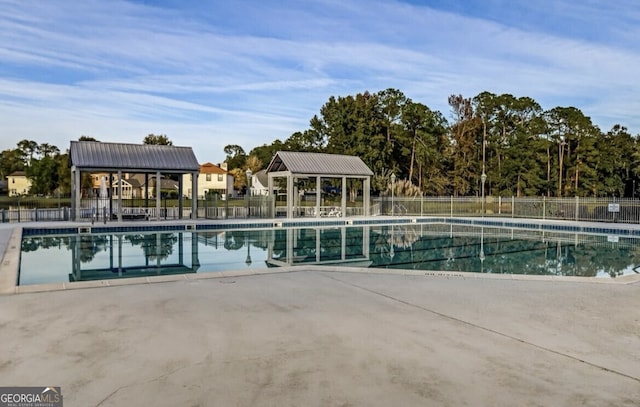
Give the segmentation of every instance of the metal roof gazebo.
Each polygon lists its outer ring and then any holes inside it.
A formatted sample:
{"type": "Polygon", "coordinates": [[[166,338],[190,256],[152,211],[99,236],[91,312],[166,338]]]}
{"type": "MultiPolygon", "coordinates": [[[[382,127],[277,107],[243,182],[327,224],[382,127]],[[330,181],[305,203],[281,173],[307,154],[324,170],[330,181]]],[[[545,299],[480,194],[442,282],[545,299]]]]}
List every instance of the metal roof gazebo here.
{"type": "MultiPolygon", "coordinates": [[[[304,216],[320,217],[327,216],[344,216],[348,214],[347,209],[354,213],[354,208],[347,208],[347,190],[352,197],[357,196],[361,187],[362,209],[359,213],[365,216],[369,214],[370,184],[373,173],[359,157],[354,156],[320,153],[280,151],[275,154],[267,168],[269,194],[282,195],[279,191],[286,190],[286,209],[285,216],[289,218],[304,216]],[[324,197],[330,195],[334,197],[340,196],[340,203],[333,205],[323,205],[324,197]],[[316,201],[314,206],[304,205],[303,200],[308,201],[309,196],[316,201]],[[286,180],[286,182],[279,181],[276,186],[277,178],[286,180]]],[[[277,204],[278,200],[274,199],[274,215],[279,216],[277,204]]]]}
{"type": "MultiPolygon", "coordinates": [[[[72,202],[72,219],[81,220],[81,172],[106,172],[110,174],[117,172],[118,186],[117,202],[115,214],[111,209],[109,214],[117,215],[117,219],[121,222],[123,213],[122,198],[122,181],[123,172],[145,174],[145,178],[151,175],[156,177],[156,185],[160,185],[161,174],[192,174],[192,191],[197,191],[197,179],[200,166],[191,147],[138,144],[112,143],[91,141],[71,141],[69,155],[69,164],[71,168],[72,202]]],[[[180,175],[178,189],[179,217],[182,218],[182,203],[183,197],[182,178],[180,175]]],[[[156,219],[160,220],[160,193],[156,193],[156,219]]],[[[192,199],[191,216],[197,216],[197,199],[192,199]]],[[[111,197],[109,197],[109,206],[112,207],[111,197]]]]}

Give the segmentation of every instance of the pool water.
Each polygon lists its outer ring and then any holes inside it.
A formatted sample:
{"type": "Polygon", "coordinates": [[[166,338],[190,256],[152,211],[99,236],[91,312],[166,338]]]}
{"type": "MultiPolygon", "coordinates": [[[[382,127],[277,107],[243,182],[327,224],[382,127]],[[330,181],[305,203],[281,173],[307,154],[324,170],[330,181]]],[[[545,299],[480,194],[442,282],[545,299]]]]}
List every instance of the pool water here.
{"type": "Polygon", "coordinates": [[[440,224],[392,225],[235,230],[204,232],[166,232],[25,236],[22,241],[19,285],[24,285],[174,274],[215,272],[306,264],[444,271],[510,274],[611,277],[637,273],[640,266],[640,242],[637,238],[608,235],[524,230],[515,228],[440,224]]]}

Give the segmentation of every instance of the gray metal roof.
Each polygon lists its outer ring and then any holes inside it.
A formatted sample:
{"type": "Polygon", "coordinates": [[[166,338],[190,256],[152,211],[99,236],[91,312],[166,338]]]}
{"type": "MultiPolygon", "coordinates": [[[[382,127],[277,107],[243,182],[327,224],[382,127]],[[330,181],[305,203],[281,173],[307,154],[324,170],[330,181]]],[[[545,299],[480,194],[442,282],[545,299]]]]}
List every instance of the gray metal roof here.
{"type": "Polygon", "coordinates": [[[71,141],[70,150],[70,165],[83,169],[125,170],[129,171],[138,170],[145,172],[163,171],[168,172],[195,172],[199,171],[200,166],[191,147],[186,147],[159,145],[111,143],[87,141],[71,141]]]}
{"type": "Polygon", "coordinates": [[[354,156],[319,153],[279,151],[273,158],[267,169],[267,172],[289,171],[294,174],[342,175],[350,176],[372,176],[373,172],[368,167],[359,157],[354,156]]]}

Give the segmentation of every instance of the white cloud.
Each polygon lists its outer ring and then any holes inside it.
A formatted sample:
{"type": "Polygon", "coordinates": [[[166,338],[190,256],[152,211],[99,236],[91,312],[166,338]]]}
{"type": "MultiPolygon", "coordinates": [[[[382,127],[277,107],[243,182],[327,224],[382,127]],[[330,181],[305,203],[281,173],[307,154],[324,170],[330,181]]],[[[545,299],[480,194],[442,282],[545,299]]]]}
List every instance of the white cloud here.
{"type": "MultiPolygon", "coordinates": [[[[200,161],[221,161],[225,144],[240,144],[247,150],[306,128],[309,120],[330,97],[365,91],[373,92],[392,87],[448,116],[447,96],[458,92],[471,97],[484,90],[531,97],[547,108],[576,105],[604,129],[619,121],[636,134],[640,129],[635,71],[640,64],[640,51],[628,38],[637,38],[638,9],[632,2],[598,15],[599,2],[584,3],[582,15],[585,26],[621,19],[625,33],[614,27],[598,38],[589,39],[566,30],[555,32],[525,20],[520,23],[470,14],[464,15],[391,1],[256,2],[239,5],[178,2],[173,10],[127,2],[7,0],[0,5],[0,29],[7,34],[0,37],[0,119],[3,123],[1,148],[11,148],[24,137],[64,147],[84,133],[105,141],[140,141],[148,133],[165,133],[177,144],[193,146],[200,161]]],[[[557,3],[558,19],[571,11],[572,3],[557,3]]],[[[515,10],[528,10],[521,4],[515,10]]]]}

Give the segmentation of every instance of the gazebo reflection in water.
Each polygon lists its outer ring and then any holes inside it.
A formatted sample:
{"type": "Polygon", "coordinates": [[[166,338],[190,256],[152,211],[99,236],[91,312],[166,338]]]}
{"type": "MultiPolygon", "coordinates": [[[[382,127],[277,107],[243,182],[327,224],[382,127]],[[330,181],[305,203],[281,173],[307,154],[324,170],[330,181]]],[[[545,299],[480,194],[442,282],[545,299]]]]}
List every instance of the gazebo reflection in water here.
{"type": "Polygon", "coordinates": [[[79,281],[98,280],[128,277],[143,277],[155,275],[184,274],[197,272],[200,266],[198,252],[198,239],[191,236],[196,232],[164,232],[150,233],[146,232],[142,234],[129,234],[87,235],[79,234],[71,237],[72,272],[69,276],[69,281],[79,281]],[[144,256],[134,256],[126,255],[123,247],[125,243],[129,246],[139,246],[143,252],[144,256]],[[106,249],[108,255],[108,265],[93,261],[96,251],[106,249]],[[185,265],[185,240],[189,240],[190,246],[190,265],[185,265]],[[173,254],[177,245],[177,257],[173,254]],[[83,269],[83,263],[89,266],[83,269]],[[101,249],[96,248],[101,245],[101,249]]]}

